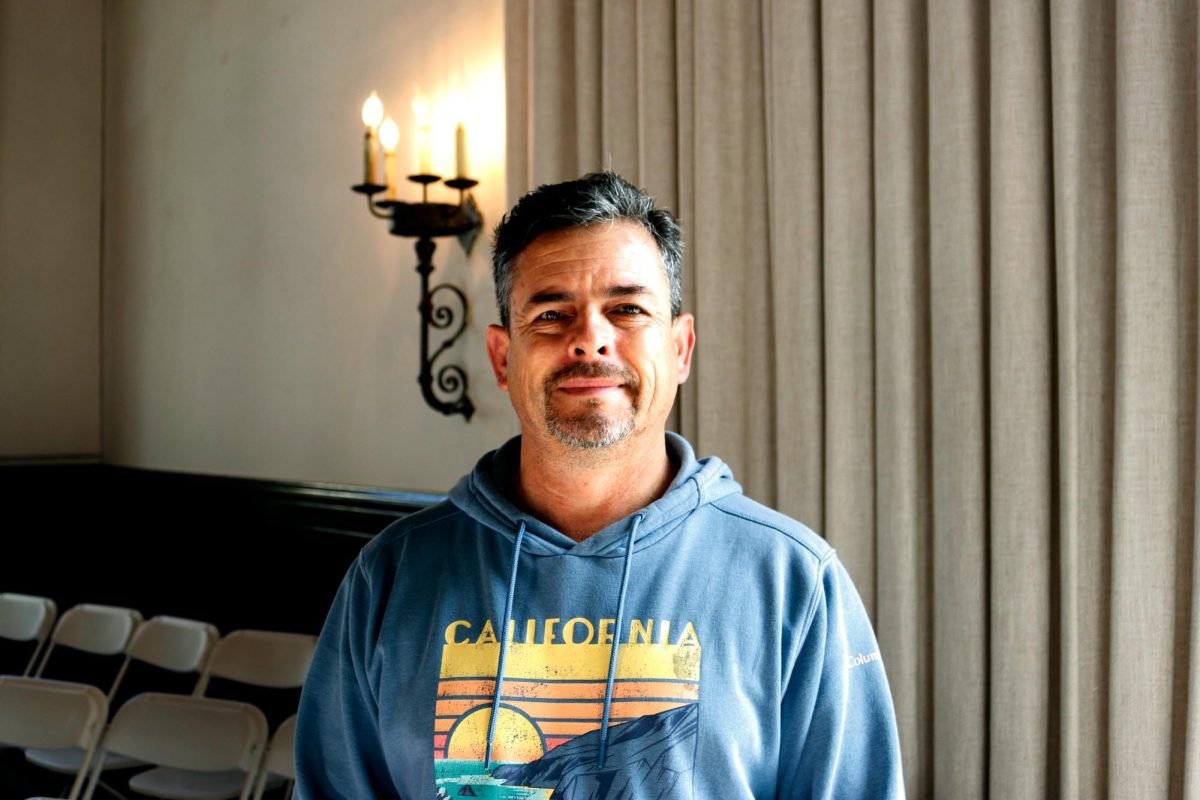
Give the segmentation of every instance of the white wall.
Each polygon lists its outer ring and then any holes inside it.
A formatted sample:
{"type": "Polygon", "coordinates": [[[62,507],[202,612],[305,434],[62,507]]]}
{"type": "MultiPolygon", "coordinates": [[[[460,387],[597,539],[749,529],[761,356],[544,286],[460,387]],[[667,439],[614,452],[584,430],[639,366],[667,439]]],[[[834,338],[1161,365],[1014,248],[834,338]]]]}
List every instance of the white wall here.
{"type": "MultiPolygon", "coordinates": [[[[481,454],[518,430],[506,396],[494,387],[484,353],[483,328],[496,318],[488,264],[490,229],[504,211],[502,5],[498,0],[357,0],[342,2],[259,0],[254,2],[114,0],[106,5],[103,422],[105,461],[137,467],[390,486],[444,492],[481,454]],[[362,181],[360,104],[373,88],[401,125],[401,169],[411,165],[410,100],[419,88],[438,104],[458,88],[467,98],[471,170],[487,227],[469,260],[454,240],[439,240],[434,277],[462,285],[473,304],[469,329],[448,357],[466,367],[478,412],[470,423],[429,410],[419,393],[417,287],[412,240],[390,236],[348,186],[362,181]]],[[[453,143],[449,129],[435,136],[435,157],[448,167],[453,143]]]]}
{"type": "Polygon", "coordinates": [[[100,452],[100,374],[101,0],[0,0],[0,458],[83,456],[95,458],[100,452]]]}

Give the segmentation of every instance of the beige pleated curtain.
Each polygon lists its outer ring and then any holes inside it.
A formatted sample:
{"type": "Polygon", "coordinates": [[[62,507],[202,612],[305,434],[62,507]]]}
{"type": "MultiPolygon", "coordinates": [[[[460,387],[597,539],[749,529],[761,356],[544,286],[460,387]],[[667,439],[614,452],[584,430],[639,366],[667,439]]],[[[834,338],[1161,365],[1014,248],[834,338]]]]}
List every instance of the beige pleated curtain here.
{"type": "Polygon", "coordinates": [[[875,620],[896,702],[909,797],[970,798],[1200,798],[1200,584],[1196,565],[1197,267],[1197,3],[1089,0],[961,2],[680,0],[506,0],[509,194],[609,166],[677,210],[687,235],[685,298],[698,320],[697,362],[678,406],[678,425],[702,453],[720,453],[751,495],[810,524],[837,547],[875,620]]]}

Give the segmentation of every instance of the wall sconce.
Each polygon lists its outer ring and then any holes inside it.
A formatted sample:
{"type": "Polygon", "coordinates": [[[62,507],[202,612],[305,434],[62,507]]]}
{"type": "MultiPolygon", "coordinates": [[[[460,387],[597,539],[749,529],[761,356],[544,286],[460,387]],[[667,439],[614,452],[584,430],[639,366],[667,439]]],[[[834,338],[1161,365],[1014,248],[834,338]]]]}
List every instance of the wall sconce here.
{"type": "Polygon", "coordinates": [[[362,115],[365,131],[363,183],[351,187],[354,192],[367,195],[368,209],[373,216],[389,220],[389,230],[392,235],[416,238],[417,272],[420,276],[420,370],[418,381],[427,404],[446,415],[462,414],[468,422],[476,409],[467,394],[468,382],[466,372],[456,364],[443,365],[435,371],[434,362],[462,335],[466,326],[468,307],[466,296],[458,287],[444,282],[430,288],[436,237],[454,236],[469,256],[482,225],[482,218],[473,196],[465,193],[478,181],[466,177],[466,139],[464,126],[459,122],[455,131],[456,177],[444,181],[445,185],[458,191],[458,204],[428,202],[428,186],[442,181],[442,177],[432,172],[431,129],[423,101],[413,100],[413,111],[417,119],[417,172],[406,179],[421,186],[421,202],[407,203],[397,199],[396,153],[399,131],[393,119],[383,119],[383,105],[374,91],[363,105],[362,115]],[[434,331],[453,331],[431,354],[430,335],[434,331]],[[377,151],[381,144],[384,156],[384,184],[376,182],[377,151]],[[435,304],[434,297],[439,291],[453,296],[455,305],[435,304]],[[379,193],[385,193],[385,200],[373,199],[379,193]]]}

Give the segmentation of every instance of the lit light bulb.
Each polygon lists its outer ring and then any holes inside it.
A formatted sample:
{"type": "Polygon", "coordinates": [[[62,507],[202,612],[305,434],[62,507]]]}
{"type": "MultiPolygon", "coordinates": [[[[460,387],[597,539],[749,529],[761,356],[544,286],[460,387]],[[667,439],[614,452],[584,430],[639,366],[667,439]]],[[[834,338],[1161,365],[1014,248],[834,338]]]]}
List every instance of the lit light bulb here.
{"type": "Polygon", "coordinates": [[[412,100],[411,109],[419,124],[428,124],[428,101],[422,96],[418,95],[412,100]]]}
{"type": "Polygon", "coordinates": [[[379,127],[379,133],[380,141],[385,151],[388,153],[394,152],[399,140],[399,133],[398,126],[392,118],[388,117],[382,123],[379,127]]]}
{"type": "Polygon", "coordinates": [[[376,92],[372,91],[371,95],[364,103],[362,109],[362,119],[364,124],[370,128],[374,129],[378,127],[383,117],[383,106],[381,101],[376,92]]]}

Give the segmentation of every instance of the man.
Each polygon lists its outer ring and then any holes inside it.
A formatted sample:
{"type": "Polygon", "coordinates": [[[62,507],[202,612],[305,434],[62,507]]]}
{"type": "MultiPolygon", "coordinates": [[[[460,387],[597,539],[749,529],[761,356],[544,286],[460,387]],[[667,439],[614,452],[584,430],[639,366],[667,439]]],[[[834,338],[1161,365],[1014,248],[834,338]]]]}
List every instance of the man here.
{"type": "Polygon", "coordinates": [[[497,228],[493,264],[501,323],[488,328],[487,348],[499,388],[509,392],[523,434],[482,459],[444,503],[393,524],[365,548],[343,583],[323,632],[302,698],[296,750],[299,797],[692,798],[902,798],[897,738],[890,696],[873,632],[850,580],[828,545],[805,527],[746,498],[719,458],[696,459],[688,442],[664,429],[678,387],[688,376],[695,339],[692,315],[680,312],[680,236],[674,217],[617,175],[603,173],[533,191],[516,205],[497,228]]]}

